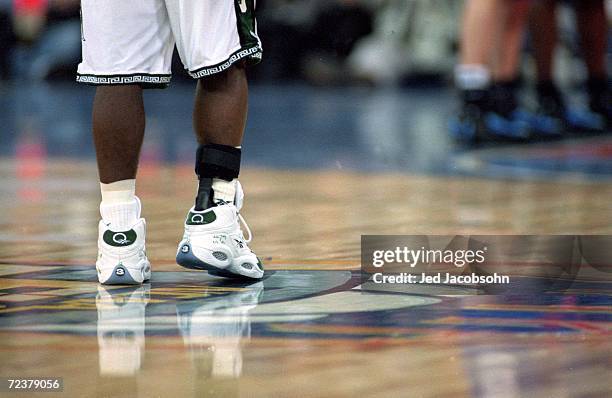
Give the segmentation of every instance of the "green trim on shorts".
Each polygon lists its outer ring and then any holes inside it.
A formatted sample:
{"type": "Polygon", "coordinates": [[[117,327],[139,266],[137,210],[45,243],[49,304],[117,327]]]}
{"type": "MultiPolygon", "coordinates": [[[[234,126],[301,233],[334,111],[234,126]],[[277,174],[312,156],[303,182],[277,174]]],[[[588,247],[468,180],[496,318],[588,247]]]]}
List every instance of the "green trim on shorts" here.
{"type": "Polygon", "coordinates": [[[263,51],[260,39],[257,34],[257,28],[256,13],[255,0],[234,0],[238,32],[242,49],[258,47],[260,52],[259,52],[258,57],[250,56],[246,58],[247,65],[254,65],[260,62],[262,58],[261,53],[263,51]]]}
{"type": "Polygon", "coordinates": [[[255,65],[261,62],[263,53],[261,42],[257,34],[257,24],[255,14],[255,0],[234,0],[237,24],[237,30],[240,42],[240,49],[233,53],[225,60],[217,64],[200,68],[192,71],[188,71],[191,77],[198,79],[222,72],[228,69],[235,63],[243,59],[247,66],[255,65]]]}
{"type": "Polygon", "coordinates": [[[241,49],[233,53],[229,58],[222,62],[215,65],[203,67],[193,71],[187,71],[192,78],[198,79],[222,72],[228,69],[237,62],[243,59],[257,59],[261,60],[262,53],[260,46],[252,47],[251,48],[241,49]]]}
{"type": "Polygon", "coordinates": [[[228,69],[234,64],[240,60],[244,60],[247,66],[252,66],[261,62],[263,53],[261,42],[257,34],[257,24],[255,14],[255,0],[234,0],[237,24],[237,30],[241,46],[239,50],[230,55],[227,59],[217,64],[200,68],[192,71],[188,71],[191,77],[198,79],[222,72],[228,69]]]}

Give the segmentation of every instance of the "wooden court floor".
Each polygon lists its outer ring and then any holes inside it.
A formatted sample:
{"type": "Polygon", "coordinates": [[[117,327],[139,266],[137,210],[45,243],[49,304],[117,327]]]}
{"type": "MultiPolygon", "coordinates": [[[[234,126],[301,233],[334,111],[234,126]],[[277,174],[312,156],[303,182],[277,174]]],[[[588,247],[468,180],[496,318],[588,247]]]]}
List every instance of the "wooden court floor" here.
{"type": "MultiPolygon", "coordinates": [[[[360,236],[366,234],[612,234],[612,183],[571,180],[521,181],[391,174],[365,174],[342,171],[276,171],[246,168],[241,179],[247,195],[243,213],[254,233],[253,249],[262,257],[269,275],[262,283],[238,285],[177,267],[173,259],[195,188],[191,166],[169,166],[146,163],[140,168],[138,191],[148,225],[147,249],[154,271],[152,282],[141,287],[99,287],[93,271],[99,198],[94,164],[87,161],[2,159],[0,167],[0,377],[63,377],[63,393],[39,393],[44,396],[105,397],[361,397],[612,397],[611,368],[612,283],[608,280],[587,280],[566,292],[515,297],[439,295],[406,291],[363,292],[359,285],[360,236]]],[[[0,392],[2,396],[31,396],[26,393],[0,392]]]]}

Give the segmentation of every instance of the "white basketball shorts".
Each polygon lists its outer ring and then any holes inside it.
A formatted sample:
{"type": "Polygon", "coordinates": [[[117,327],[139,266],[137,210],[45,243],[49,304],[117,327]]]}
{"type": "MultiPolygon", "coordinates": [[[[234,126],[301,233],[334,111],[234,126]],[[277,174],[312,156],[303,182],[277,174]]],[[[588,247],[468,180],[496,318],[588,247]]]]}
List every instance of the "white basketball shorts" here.
{"type": "Polygon", "coordinates": [[[78,68],[77,81],[94,85],[139,84],[145,87],[165,87],[170,83],[172,56],[175,43],[184,66],[192,77],[198,79],[226,70],[237,61],[245,60],[247,64],[257,64],[262,58],[262,47],[258,37],[255,16],[255,0],[81,0],[82,31],[82,61],[78,68]]]}

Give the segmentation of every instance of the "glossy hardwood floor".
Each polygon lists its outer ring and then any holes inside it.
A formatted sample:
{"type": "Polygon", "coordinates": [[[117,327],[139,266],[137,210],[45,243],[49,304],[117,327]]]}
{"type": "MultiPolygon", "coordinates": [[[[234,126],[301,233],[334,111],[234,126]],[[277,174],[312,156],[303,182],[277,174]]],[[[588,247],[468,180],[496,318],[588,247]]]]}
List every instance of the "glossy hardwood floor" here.
{"type": "MultiPolygon", "coordinates": [[[[98,286],[93,269],[98,216],[98,192],[93,162],[68,160],[39,161],[4,159],[0,161],[0,375],[9,377],[64,377],[64,396],[85,397],[239,397],[603,397],[611,395],[610,373],[612,313],[610,279],[591,281],[564,292],[516,296],[440,295],[402,291],[366,292],[359,288],[360,236],[366,234],[608,234],[612,232],[612,184],[603,182],[521,181],[335,171],[276,171],[246,168],[241,178],[247,195],[243,214],[254,232],[253,248],[263,259],[270,276],[261,283],[236,285],[176,266],[174,258],[184,215],[190,206],[195,188],[190,166],[142,165],[137,188],[148,223],[147,247],[154,274],[151,283],[138,288],[98,286]]],[[[27,394],[3,393],[7,397],[27,394]]]]}

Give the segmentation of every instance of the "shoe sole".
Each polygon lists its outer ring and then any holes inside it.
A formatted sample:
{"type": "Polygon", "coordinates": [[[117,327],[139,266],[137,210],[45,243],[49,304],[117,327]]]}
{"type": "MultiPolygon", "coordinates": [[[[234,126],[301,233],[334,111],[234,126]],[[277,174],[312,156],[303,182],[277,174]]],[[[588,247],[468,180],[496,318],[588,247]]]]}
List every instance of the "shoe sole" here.
{"type": "Polygon", "coordinates": [[[204,262],[192,254],[191,245],[182,245],[182,247],[187,246],[189,247],[188,252],[179,251],[176,257],[177,264],[185,268],[197,270],[203,270],[214,276],[217,276],[227,278],[249,280],[260,280],[264,277],[256,278],[232,272],[216,267],[215,266],[204,262]]]}
{"type": "Polygon", "coordinates": [[[148,278],[145,276],[142,282],[136,281],[129,272],[123,265],[119,264],[113,270],[110,277],[105,281],[100,283],[104,285],[139,285],[150,279],[150,274],[148,278]]]}

